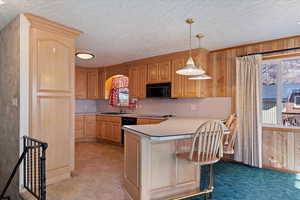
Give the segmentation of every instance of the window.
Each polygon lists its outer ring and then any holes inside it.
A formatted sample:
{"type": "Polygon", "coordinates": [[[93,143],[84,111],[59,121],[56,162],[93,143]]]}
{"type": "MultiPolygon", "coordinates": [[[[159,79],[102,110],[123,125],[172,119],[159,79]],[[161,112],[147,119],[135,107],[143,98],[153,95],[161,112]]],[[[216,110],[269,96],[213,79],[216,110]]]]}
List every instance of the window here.
{"type": "Polygon", "coordinates": [[[294,107],[296,108],[300,108],[300,96],[295,96],[294,107]]]}
{"type": "Polygon", "coordinates": [[[262,120],[263,124],[274,125],[289,126],[293,126],[300,127],[300,57],[293,57],[284,59],[268,60],[264,61],[262,67],[262,120]]]}

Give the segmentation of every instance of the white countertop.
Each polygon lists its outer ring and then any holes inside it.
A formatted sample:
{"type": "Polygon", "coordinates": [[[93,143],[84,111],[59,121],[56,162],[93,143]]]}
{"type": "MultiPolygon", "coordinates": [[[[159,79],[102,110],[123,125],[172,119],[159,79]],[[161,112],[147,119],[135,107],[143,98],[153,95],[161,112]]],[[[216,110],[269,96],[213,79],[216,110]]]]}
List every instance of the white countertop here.
{"type": "MultiPolygon", "coordinates": [[[[209,120],[213,120],[214,119],[204,118],[191,118],[177,117],[173,117],[175,118],[170,118],[167,120],[159,124],[139,125],[129,125],[123,126],[123,129],[131,133],[139,135],[147,138],[151,140],[161,141],[164,140],[169,140],[189,138],[194,134],[199,126],[205,122],[209,120]]],[[[224,126],[225,133],[228,133],[228,129],[224,126]]]]}
{"type": "Polygon", "coordinates": [[[83,112],[81,113],[76,113],[74,114],[78,116],[85,115],[99,115],[110,116],[127,117],[143,118],[156,119],[167,119],[166,117],[162,117],[162,115],[143,114],[128,113],[116,114],[111,114],[96,112],[83,112]]]}

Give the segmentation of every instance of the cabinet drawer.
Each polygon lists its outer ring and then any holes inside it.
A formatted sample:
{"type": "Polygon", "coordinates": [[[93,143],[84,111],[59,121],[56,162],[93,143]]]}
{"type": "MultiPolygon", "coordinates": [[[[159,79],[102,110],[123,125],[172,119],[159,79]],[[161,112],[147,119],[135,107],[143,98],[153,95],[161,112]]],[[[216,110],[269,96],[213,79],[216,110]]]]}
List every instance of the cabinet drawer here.
{"type": "Polygon", "coordinates": [[[96,115],[87,115],[86,114],[85,119],[87,122],[96,121],[96,115]]]}
{"type": "Polygon", "coordinates": [[[97,121],[103,121],[114,122],[121,123],[121,117],[115,116],[110,116],[98,115],[97,117],[97,121]]]}

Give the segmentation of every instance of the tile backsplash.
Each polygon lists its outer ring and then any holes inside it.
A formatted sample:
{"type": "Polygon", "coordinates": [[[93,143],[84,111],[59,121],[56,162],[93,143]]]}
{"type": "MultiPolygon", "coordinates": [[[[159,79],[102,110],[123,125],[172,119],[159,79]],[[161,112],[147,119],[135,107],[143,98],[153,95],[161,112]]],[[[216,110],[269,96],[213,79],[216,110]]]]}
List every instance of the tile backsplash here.
{"type": "MultiPolygon", "coordinates": [[[[137,105],[137,109],[133,111],[127,110],[130,112],[141,114],[150,114],[161,115],[170,114],[178,116],[189,117],[210,117],[225,118],[230,114],[231,110],[231,97],[225,97],[223,98],[201,98],[179,99],[147,99],[139,100],[137,105]]],[[[118,111],[120,110],[109,105],[107,100],[95,100],[96,106],[96,112],[111,112],[118,111]]],[[[94,108],[87,108],[95,111],[94,104],[92,104],[86,107],[92,106],[94,108]]]]}
{"type": "Polygon", "coordinates": [[[92,113],[97,112],[97,101],[95,100],[82,100],[76,99],[75,102],[75,113],[92,113]]]}

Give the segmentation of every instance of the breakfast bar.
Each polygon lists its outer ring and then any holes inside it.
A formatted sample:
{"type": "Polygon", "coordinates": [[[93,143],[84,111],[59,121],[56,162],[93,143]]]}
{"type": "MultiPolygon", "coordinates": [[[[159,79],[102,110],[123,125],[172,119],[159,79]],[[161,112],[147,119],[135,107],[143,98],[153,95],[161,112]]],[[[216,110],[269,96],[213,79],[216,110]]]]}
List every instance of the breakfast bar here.
{"type": "Polygon", "coordinates": [[[123,130],[125,131],[125,138],[124,179],[125,187],[129,195],[135,200],[166,199],[179,195],[193,193],[199,191],[200,177],[200,171],[198,166],[194,165],[190,162],[180,159],[175,156],[177,152],[184,151],[189,151],[187,143],[191,142],[191,138],[199,126],[210,119],[196,118],[182,118],[174,117],[158,124],[123,126],[123,130]]]}

